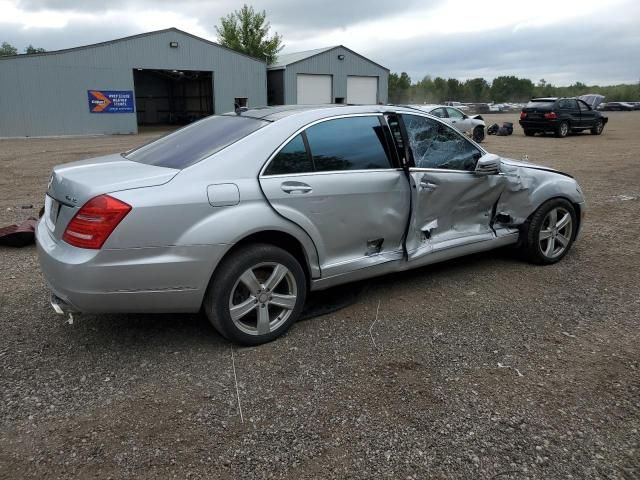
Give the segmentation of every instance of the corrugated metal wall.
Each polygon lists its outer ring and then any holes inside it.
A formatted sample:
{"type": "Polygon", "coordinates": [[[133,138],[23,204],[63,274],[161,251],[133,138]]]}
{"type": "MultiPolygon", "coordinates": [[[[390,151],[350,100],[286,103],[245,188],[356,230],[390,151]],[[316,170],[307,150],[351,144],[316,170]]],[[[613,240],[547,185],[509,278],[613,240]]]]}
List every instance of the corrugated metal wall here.
{"type": "Polygon", "coordinates": [[[172,29],[84,48],[43,55],[32,55],[0,59],[0,137],[25,136],[133,133],[137,132],[136,113],[89,113],[87,90],[134,90],[133,68],[153,69],[213,71],[214,102],[215,114],[233,110],[235,97],[248,97],[250,106],[261,106],[267,104],[266,68],[264,63],[196,38],[183,32],[172,29]],[[179,43],[178,49],[168,47],[173,40],[179,43]]]}
{"type": "Polygon", "coordinates": [[[387,103],[388,99],[388,79],[389,71],[346,49],[339,47],[286,67],[285,74],[285,104],[297,104],[297,74],[331,74],[333,78],[333,98],[343,97],[346,102],[347,90],[347,75],[379,76],[378,91],[378,102],[387,103]],[[344,60],[339,60],[337,55],[345,55],[344,60]]]}

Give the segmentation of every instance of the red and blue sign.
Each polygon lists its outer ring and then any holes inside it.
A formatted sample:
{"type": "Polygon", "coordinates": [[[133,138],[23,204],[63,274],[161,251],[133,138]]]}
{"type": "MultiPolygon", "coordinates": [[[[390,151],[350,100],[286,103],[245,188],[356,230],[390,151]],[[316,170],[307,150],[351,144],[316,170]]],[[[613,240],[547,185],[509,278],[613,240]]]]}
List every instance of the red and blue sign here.
{"type": "Polygon", "coordinates": [[[117,91],[95,90],[88,90],[88,96],[89,108],[91,113],[134,113],[134,95],[133,91],[117,91]]]}

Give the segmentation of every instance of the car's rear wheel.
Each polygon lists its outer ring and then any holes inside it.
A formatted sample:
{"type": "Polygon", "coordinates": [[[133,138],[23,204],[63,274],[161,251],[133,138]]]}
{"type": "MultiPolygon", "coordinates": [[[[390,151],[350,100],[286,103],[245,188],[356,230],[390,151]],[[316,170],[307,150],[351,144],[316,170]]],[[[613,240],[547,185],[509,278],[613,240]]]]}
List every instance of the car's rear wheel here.
{"type": "Polygon", "coordinates": [[[595,124],[591,130],[590,129],[591,134],[595,135],[599,135],[602,133],[604,126],[604,122],[601,120],[597,120],[595,124]]]}
{"type": "Polygon", "coordinates": [[[235,251],[220,264],[208,288],[204,304],[205,311],[210,322],[219,333],[229,340],[246,345],[256,345],[268,342],[282,335],[298,318],[302,310],[306,296],[306,281],[305,274],[297,259],[284,250],[269,244],[252,244],[235,251]]]}
{"type": "Polygon", "coordinates": [[[569,122],[563,121],[558,126],[556,130],[556,136],[562,138],[566,137],[569,134],[570,130],[569,122]]]}
{"type": "Polygon", "coordinates": [[[534,136],[535,132],[535,131],[527,129],[524,129],[524,132],[525,136],[534,136]]]}
{"type": "Polygon", "coordinates": [[[538,264],[550,264],[558,262],[568,253],[574,241],[577,224],[575,209],[571,203],[564,199],[551,199],[538,208],[530,218],[528,224],[524,226],[522,246],[525,256],[532,262],[538,264]]]}
{"type": "Polygon", "coordinates": [[[473,140],[478,143],[480,143],[484,140],[485,136],[485,131],[484,127],[480,126],[476,126],[473,130],[472,135],[473,140]]]}

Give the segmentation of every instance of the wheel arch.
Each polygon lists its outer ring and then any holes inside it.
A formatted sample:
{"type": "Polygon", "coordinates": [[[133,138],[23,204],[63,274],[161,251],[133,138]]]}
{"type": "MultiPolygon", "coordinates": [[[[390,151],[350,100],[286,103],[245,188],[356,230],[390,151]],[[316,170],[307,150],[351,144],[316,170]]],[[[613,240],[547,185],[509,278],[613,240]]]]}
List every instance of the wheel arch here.
{"type": "Polygon", "coordinates": [[[582,211],[583,207],[580,203],[566,195],[558,194],[558,195],[544,199],[538,203],[528,216],[523,224],[520,225],[520,229],[527,229],[530,223],[532,218],[542,205],[550,201],[559,199],[564,200],[568,202],[574,207],[576,215],[576,227],[573,234],[575,240],[577,235],[581,228],[582,216],[582,211]]]}

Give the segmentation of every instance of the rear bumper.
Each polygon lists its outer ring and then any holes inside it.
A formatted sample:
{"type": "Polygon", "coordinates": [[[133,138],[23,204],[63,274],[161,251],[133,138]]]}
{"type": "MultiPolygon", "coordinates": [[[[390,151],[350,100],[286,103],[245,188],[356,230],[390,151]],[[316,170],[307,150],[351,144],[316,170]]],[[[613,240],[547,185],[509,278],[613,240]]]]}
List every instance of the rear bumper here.
{"type": "Polygon", "coordinates": [[[42,271],[59,304],[63,304],[63,310],[90,313],[116,313],[191,312],[199,310],[210,278],[215,267],[228,247],[227,245],[205,245],[96,250],[81,249],[53,239],[44,221],[39,221],[36,233],[37,252],[42,271]]]}
{"type": "Polygon", "coordinates": [[[519,122],[520,126],[524,129],[531,130],[547,130],[545,131],[555,130],[558,126],[560,122],[559,120],[547,120],[541,119],[539,120],[520,120],[519,122]]]}

